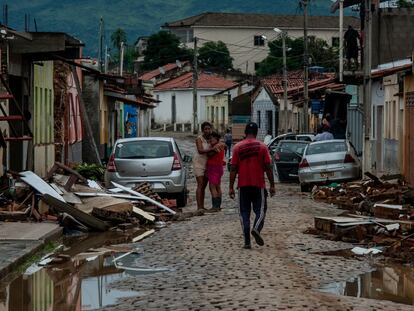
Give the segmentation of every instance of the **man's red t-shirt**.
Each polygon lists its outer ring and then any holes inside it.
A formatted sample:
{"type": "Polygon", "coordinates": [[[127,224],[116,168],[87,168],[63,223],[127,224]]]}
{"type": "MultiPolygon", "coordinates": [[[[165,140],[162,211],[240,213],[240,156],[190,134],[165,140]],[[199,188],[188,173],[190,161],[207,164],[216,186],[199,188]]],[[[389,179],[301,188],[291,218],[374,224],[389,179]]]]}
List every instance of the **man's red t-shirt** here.
{"type": "Polygon", "coordinates": [[[267,166],[271,164],[271,160],[267,146],[255,139],[245,139],[234,146],[232,160],[231,164],[237,167],[238,173],[238,187],[252,186],[261,188],[265,188],[265,183],[264,174],[267,166]]]}

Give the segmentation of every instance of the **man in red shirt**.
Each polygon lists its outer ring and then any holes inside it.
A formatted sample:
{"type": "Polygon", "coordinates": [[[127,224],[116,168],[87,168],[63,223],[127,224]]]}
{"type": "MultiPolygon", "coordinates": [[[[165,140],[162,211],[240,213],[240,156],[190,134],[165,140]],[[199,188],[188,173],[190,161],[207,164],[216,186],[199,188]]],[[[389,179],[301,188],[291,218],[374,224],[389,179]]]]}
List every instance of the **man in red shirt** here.
{"type": "Polygon", "coordinates": [[[275,193],[275,188],[271,160],[267,146],[256,139],[258,128],[257,123],[251,122],[246,125],[245,132],[246,138],[234,146],[231,165],[229,195],[233,200],[235,197],[234,185],[237,174],[238,176],[239,202],[239,209],[244,237],[244,249],[251,249],[250,234],[250,216],[252,207],[256,215],[251,233],[258,245],[263,246],[264,242],[260,234],[263,227],[267,206],[267,194],[264,174],[266,174],[270,184],[269,192],[272,197],[275,193]]]}

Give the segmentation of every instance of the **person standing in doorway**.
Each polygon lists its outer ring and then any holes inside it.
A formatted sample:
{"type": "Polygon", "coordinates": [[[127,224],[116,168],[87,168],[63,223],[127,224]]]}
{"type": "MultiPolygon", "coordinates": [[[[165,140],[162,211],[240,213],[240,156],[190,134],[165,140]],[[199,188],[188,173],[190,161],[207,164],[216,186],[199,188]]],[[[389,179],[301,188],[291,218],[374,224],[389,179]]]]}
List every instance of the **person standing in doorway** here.
{"type": "Polygon", "coordinates": [[[231,166],[229,192],[230,197],[234,200],[235,196],[234,184],[237,174],[238,176],[239,202],[239,210],[244,238],[244,249],[251,249],[251,234],[255,239],[256,243],[260,246],[264,246],[264,241],[260,234],[264,224],[267,207],[267,194],[264,174],[266,174],[270,184],[269,192],[272,197],[275,193],[275,186],[271,164],[271,160],[268,149],[265,145],[256,139],[258,131],[258,127],[256,123],[252,122],[246,125],[245,132],[246,138],[234,146],[231,166]],[[250,216],[252,207],[255,214],[255,218],[252,231],[250,233],[250,216]]]}
{"type": "Polygon", "coordinates": [[[229,128],[228,130],[227,128],[226,133],[224,136],[224,140],[226,147],[226,154],[229,159],[231,155],[232,144],[233,144],[232,134],[229,128]]]}
{"type": "Polygon", "coordinates": [[[318,134],[315,136],[314,141],[320,141],[329,140],[333,140],[334,138],[334,136],[329,132],[329,128],[326,126],[322,126],[318,128],[318,134]]]}

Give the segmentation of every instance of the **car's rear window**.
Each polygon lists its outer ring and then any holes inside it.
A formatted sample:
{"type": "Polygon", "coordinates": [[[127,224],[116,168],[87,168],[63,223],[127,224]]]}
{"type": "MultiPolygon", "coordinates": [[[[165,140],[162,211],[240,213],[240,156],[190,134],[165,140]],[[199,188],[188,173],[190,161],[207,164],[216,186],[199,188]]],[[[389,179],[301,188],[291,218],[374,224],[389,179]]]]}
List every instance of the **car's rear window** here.
{"type": "Polygon", "coordinates": [[[142,140],[140,141],[135,141],[117,144],[115,152],[115,158],[122,159],[148,159],[169,157],[173,156],[173,148],[171,143],[167,141],[149,140],[142,140]]]}
{"type": "Polygon", "coordinates": [[[330,141],[330,142],[315,144],[310,144],[308,148],[306,153],[307,155],[322,154],[329,153],[342,152],[346,152],[347,150],[347,146],[345,142],[334,142],[330,141]]]}
{"type": "Polygon", "coordinates": [[[313,140],[308,136],[297,136],[297,140],[300,141],[307,141],[309,142],[313,140]]]}
{"type": "Polygon", "coordinates": [[[304,150],[308,144],[306,143],[299,142],[295,143],[280,142],[278,148],[279,152],[287,153],[291,152],[302,155],[304,151],[304,150]]]}

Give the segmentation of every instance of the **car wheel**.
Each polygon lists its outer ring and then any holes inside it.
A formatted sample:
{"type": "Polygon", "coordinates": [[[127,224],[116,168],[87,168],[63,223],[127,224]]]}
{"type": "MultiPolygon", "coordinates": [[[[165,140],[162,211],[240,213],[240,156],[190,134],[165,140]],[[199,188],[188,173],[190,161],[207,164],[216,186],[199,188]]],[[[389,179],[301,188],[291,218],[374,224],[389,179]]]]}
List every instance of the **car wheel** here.
{"type": "Polygon", "coordinates": [[[187,194],[187,190],[185,189],[184,191],[179,194],[178,195],[176,199],[177,207],[182,208],[180,207],[185,207],[187,204],[187,200],[188,196],[187,194]]]}
{"type": "Polygon", "coordinates": [[[301,192],[309,192],[309,185],[305,184],[300,184],[301,192]]]}

